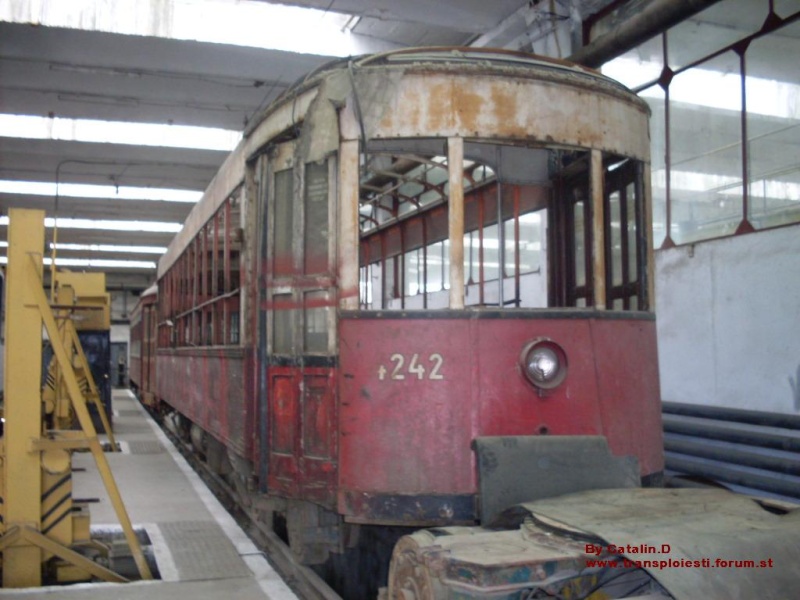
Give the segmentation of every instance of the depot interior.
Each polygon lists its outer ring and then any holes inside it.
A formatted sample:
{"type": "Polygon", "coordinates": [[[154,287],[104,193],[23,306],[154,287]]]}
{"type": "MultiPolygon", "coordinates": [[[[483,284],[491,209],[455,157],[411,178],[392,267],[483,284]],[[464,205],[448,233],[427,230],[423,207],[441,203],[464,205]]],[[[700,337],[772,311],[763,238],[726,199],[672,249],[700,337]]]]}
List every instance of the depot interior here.
{"type": "MultiPolygon", "coordinates": [[[[800,173],[800,4],[795,0],[711,0],[667,3],[654,0],[442,0],[435,2],[376,2],[369,0],[295,0],[284,5],[266,1],[200,0],[76,2],[22,0],[0,4],[0,249],[5,262],[10,207],[38,208],[47,211],[48,239],[52,239],[53,217],[58,216],[57,265],[74,270],[105,273],[112,300],[112,365],[128,361],[130,314],[140,293],[155,282],[157,262],[253,116],[305,74],[334,58],[416,46],[494,47],[580,61],[582,46],[605,43],[602,63],[589,65],[636,91],[650,106],[656,304],[661,392],[664,401],[792,415],[800,412],[800,173]],[[670,18],[643,20],[649,5],[673,4],[670,18]]],[[[523,273],[537,273],[544,223],[534,219],[520,224],[532,241],[520,260],[523,273]]],[[[406,307],[414,307],[419,255],[406,257],[406,307]]],[[[486,257],[487,280],[510,276],[496,258],[486,257]]],[[[447,289],[445,269],[440,280],[425,283],[447,289]]],[[[364,301],[393,303],[371,293],[364,301]]],[[[496,225],[486,236],[503,239],[496,225]]]]}

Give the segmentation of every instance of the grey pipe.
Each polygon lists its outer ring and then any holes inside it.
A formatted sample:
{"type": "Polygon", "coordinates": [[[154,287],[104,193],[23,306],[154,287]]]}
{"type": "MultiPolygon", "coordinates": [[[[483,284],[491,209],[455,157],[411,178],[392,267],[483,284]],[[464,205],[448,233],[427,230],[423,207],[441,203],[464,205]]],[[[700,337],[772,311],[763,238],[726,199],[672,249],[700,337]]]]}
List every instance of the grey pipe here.
{"type": "Polygon", "coordinates": [[[645,3],[642,9],[620,23],[607,33],[602,35],[571,55],[568,60],[593,68],[598,68],[604,63],[622,54],[718,2],[720,0],[653,0],[645,3]]]}

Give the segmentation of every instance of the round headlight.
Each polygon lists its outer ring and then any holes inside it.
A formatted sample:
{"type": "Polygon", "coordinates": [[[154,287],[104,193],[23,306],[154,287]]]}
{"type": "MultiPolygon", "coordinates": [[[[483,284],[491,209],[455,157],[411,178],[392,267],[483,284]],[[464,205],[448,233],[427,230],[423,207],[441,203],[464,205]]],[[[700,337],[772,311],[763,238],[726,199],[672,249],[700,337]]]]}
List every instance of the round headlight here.
{"type": "Polygon", "coordinates": [[[522,371],[528,381],[538,388],[545,389],[551,389],[557,387],[566,378],[567,365],[566,356],[562,348],[548,339],[540,339],[526,345],[522,351],[520,359],[522,371]]]}

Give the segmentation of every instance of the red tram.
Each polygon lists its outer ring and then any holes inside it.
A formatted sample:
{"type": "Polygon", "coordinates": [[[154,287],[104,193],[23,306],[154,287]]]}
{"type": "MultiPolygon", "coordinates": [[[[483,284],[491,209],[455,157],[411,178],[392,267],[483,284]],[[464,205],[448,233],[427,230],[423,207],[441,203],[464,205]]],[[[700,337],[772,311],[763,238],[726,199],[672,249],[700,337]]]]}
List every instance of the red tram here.
{"type": "Polygon", "coordinates": [[[156,406],[155,395],[156,363],[156,341],[157,319],[156,311],[157,293],[157,287],[154,285],[142,292],[136,305],[130,315],[130,353],[129,376],[130,386],[146,406],[152,407],[156,406]]]}
{"type": "Polygon", "coordinates": [[[183,431],[242,495],[243,503],[284,524],[293,550],[309,565],[345,550],[366,526],[422,526],[478,523],[480,511],[474,439],[489,436],[603,435],[614,455],[636,457],[643,482],[658,482],[663,466],[650,233],[648,107],[642,100],[617,83],[582,67],[517,53],[470,49],[421,49],[335,62],[309,75],[254,120],[159,263],[156,332],[147,325],[154,296],[143,297],[142,318],[134,323],[133,345],[142,342],[142,367],[131,376],[142,391],[152,389],[148,335],[157,337],[155,397],[183,431]]]}

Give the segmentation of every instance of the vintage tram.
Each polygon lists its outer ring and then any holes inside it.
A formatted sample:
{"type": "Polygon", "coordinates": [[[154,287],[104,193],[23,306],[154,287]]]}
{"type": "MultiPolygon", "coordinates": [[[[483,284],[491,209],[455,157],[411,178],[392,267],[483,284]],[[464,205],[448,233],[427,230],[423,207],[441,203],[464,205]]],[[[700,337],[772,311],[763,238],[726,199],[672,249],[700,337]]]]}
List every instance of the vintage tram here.
{"type": "Polygon", "coordinates": [[[243,506],[283,529],[296,555],[308,564],[331,563],[364,540],[395,539],[405,528],[479,523],[481,506],[474,440],[490,436],[602,436],[615,457],[634,457],[643,483],[658,483],[663,467],[650,234],[648,106],[628,89],[594,71],[563,62],[505,51],[459,48],[426,48],[337,61],[309,75],[253,120],[159,263],[157,305],[143,305],[135,340],[141,340],[141,372],[133,379],[142,391],[153,386],[154,397],[173,423],[240,493],[243,506]],[[156,383],[148,382],[145,358],[148,336],[155,339],[156,383]]]}
{"type": "Polygon", "coordinates": [[[156,368],[156,340],[157,318],[156,312],[157,286],[153,285],[142,292],[130,316],[130,342],[129,383],[130,387],[139,397],[146,407],[156,407],[155,392],[156,368]]]}

